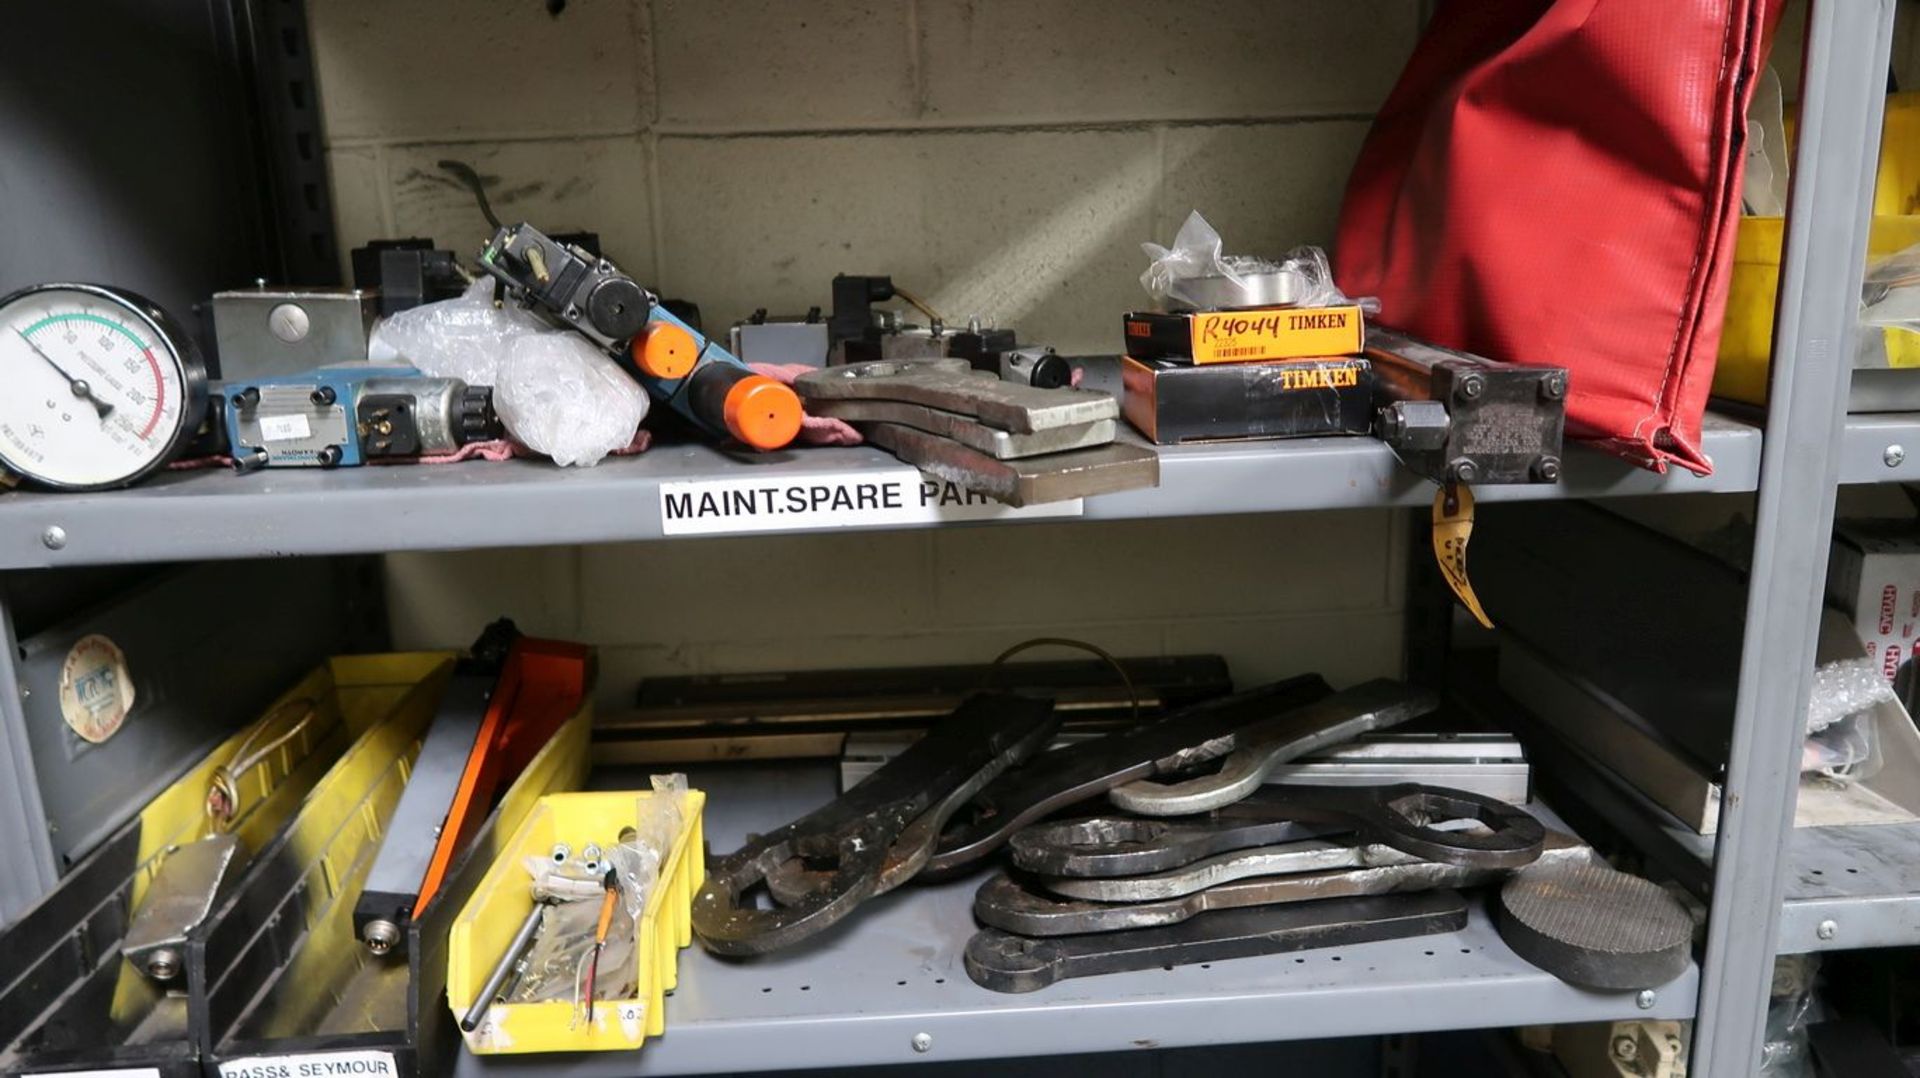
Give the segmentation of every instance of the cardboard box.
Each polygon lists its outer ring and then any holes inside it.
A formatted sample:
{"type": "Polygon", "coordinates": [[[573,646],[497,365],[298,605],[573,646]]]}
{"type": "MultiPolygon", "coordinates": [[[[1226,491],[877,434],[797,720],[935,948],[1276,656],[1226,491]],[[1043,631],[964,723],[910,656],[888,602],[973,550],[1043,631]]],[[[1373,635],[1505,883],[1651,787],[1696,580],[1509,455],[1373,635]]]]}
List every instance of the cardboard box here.
{"type": "Polygon", "coordinates": [[[1850,617],[1866,651],[1890,684],[1903,664],[1910,660],[1920,633],[1920,526],[1907,519],[1871,519],[1839,522],[1835,527],[1827,580],[1827,599],[1850,617]]]}
{"type": "Polygon", "coordinates": [[[1171,360],[1143,360],[1130,357],[1123,360],[1123,412],[1131,424],[1156,444],[1169,445],[1198,440],[1295,437],[1368,433],[1371,424],[1373,372],[1368,360],[1356,357],[1202,366],[1171,360]]]}
{"type": "Polygon", "coordinates": [[[1187,359],[1197,365],[1340,356],[1361,353],[1364,343],[1363,315],[1357,305],[1313,308],[1266,308],[1228,311],[1168,313],[1137,312],[1124,315],[1125,353],[1139,359],[1187,359]]]}

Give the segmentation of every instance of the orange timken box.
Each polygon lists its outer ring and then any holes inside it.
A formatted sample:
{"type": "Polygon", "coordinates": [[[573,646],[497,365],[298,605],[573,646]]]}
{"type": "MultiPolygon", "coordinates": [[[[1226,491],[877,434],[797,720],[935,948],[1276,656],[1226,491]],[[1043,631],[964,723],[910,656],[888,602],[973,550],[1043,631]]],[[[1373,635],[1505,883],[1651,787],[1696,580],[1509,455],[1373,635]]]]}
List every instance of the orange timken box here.
{"type": "Polygon", "coordinates": [[[1364,333],[1362,313],[1356,305],[1312,308],[1268,308],[1230,311],[1169,313],[1139,312],[1124,315],[1126,354],[1139,359],[1183,358],[1197,365],[1353,355],[1363,351],[1364,333]]]}

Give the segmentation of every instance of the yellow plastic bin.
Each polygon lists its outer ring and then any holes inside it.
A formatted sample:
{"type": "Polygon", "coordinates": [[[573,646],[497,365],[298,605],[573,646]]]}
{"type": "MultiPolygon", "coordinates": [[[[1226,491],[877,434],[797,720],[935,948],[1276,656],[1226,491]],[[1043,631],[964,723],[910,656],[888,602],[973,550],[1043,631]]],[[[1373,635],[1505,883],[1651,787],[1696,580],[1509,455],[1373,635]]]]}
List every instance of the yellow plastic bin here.
{"type": "MultiPolygon", "coordinates": [[[[1758,405],[1765,402],[1785,221],[1782,217],[1743,217],[1739,223],[1725,322],[1712,389],[1713,395],[1758,405]]],[[[1884,257],[1920,242],[1920,216],[1875,216],[1869,237],[1869,262],[1884,257]]],[[[1889,364],[1895,368],[1920,367],[1920,334],[1888,327],[1885,332],[1889,364]]]]}
{"type": "MultiPolygon", "coordinates": [[[[1785,223],[1783,217],[1743,217],[1739,221],[1725,322],[1712,389],[1713,395],[1757,405],[1764,404],[1785,223]]],[[[1879,259],[1920,242],[1920,92],[1890,94],[1887,98],[1874,200],[1874,219],[1869,241],[1869,262],[1879,259]]],[[[1894,368],[1920,367],[1920,335],[1897,329],[1885,329],[1888,364],[1894,368]]],[[[1788,146],[1793,147],[1794,117],[1787,117],[1788,146]]]]}
{"type": "MultiPolygon", "coordinates": [[[[493,1005],[475,1030],[462,1034],[475,1054],[506,1054],[630,1050],[665,1031],[664,996],[677,985],[677,952],[691,943],[691,902],[704,880],[702,814],[706,795],[691,789],[682,798],[680,829],[660,867],[659,879],[646,900],[638,927],[637,990],[632,999],[598,1001],[592,1025],[579,1021],[572,1001],[493,1005]]],[[[671,796],[662,792],[559,793],[542,798],[516,832],[451,927],[447,997],[455,1018],[465,1015],[533,906],[525,857],[545,858],[557,843],[579,843],[583,837],[603,836],[608,846],[622,828],[633,825],[652,799],[671,796]]]]}
{"type": "Polygon", "coordinates": [[[0,1073],[126,1068],[170,1075],[197,1070],[199,1052],[192,1035],[188,995],[197,990],[199,971],[190,961],[186,979],[164,988],[123,961],[116,949],[171,850],[208,834],[207,799],[218,769],[234,766],[241,754],[257,755],[258,763],[231,778],[238,803],[226,829],[240,838],[250,859],[277,840],[312,790],[378,731],[388,728],[419,694],[430,696],[452,665],[446,653],[335,657],[312,671],[261,711],[261,718],[229,736],[72,869],[45,899],[0,932],[0,953],[14,962],[0,974],[0,1073]],[[307,718],[294,719],[303,700],[312,704],[307,718]],[[93,940],[87,949],[75,949],[73,940],[93,940]]]}

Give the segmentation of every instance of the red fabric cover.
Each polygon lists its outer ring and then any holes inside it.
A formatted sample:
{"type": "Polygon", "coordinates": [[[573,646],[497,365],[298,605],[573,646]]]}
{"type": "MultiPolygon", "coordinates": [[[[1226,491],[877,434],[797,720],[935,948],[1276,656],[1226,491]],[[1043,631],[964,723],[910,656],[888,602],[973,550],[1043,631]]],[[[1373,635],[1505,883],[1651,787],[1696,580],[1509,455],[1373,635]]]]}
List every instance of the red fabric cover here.
{"type": "Polygon", "coordinates": [[[1782,0],[1451,0],[1441,6],[1370,131],[1348,183],[1334,261],[1337,282],[1348,295],[1380,297],[1380,321],[1439,343],[1508,361],[1570,368],[1569,432],[1659,471],[1671,460],[1706,475],[1698,438],[1722,324],[1740,193],[1745,109],[1782,0]]]}

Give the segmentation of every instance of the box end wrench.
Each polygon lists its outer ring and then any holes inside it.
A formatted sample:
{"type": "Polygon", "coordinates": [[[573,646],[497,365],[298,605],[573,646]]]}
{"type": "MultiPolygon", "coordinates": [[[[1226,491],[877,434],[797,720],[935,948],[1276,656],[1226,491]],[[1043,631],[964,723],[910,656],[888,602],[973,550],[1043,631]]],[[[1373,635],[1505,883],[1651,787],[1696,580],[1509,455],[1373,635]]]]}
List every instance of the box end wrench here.
{"type": "MultiPolygon", "coordinates": [[[[1026,936],[1049,936],[1118,931],[1175,924],[1205,912],[1245,907],[1448,888],[1463,889],[1495,883],[1507,876],[1509,870],[1476,868],[1417,861],[1237,880],[1167,899],[1121,903],[1054,897],[1003,871],[984,883],[976,894],[973,913],[982,924],[1026,936]]],[[[1571,836],[1553,832],[1536,865],[1584,864],[1595,858],[1592,850],[1571,836]]]]}
{"type": "Polygon", "coordinates": [[[1142,819],[1106,817],[1041,824],[1026,828],[1011,838],[1013,863],[1027,871],[1054,876],[1099,877],[1133,876],[1176,869],[1214,855],[1315,837],[1314,828],[1346,830],[1426,860],[1488,868],[1513,868],[1529,863],[1540,853],[1546,833],[1542,824],[1523,809],[1478,794],[1418,784],[1399,784],[1377,787],[1271,785],[1202,819],[1142,819]],[[1482,824],[1484,831],[1472,832],[1435,826],[1445,820],[1482,824]]]}
{"type": "Polygon", "coordinates": [[[1443,891],[1329,900],[1262,908],[1231,909],[1203,914],[1170,926],[1065,937],[1029,938],[990,928],[975,934],[964,951],[964,963],[970,977],[983,987],[1002,992],[1032,992],[1067,978],[1265,955],[1456,931],[1468,923],[1468,907],[1460,893],[1443,891]]]}
{"type": "Polygon", "coordinates": [[[1147,725],[1043,753],[992,781],[944,829],[921,878],[947,877],[993,852],[1021,827],[1057,809],[1098,796],[1119,783],[1200,763],[1232,750],[1236,730],[1326,695],[1331,691],[1318,675],[1305,675],[1190,705],[1147,725]]]}
{"type": "Polygon", "coordinates": [[[1299,711],[1242,731],[1233,752],[1227,755],[1218,772],[1168,784],[1139,780],[1115,788],[1108,797],[1117,807],[1141,815],[1160,816],[1191,815],[1216,809],[1241,799],[1259,787],[1275,767],[1301,756],[1373,731],[1392,727],[1437,710],[1440,698],[1434,692],[1387,679],[1376,679],[1303,707],[1299,711]]]}

